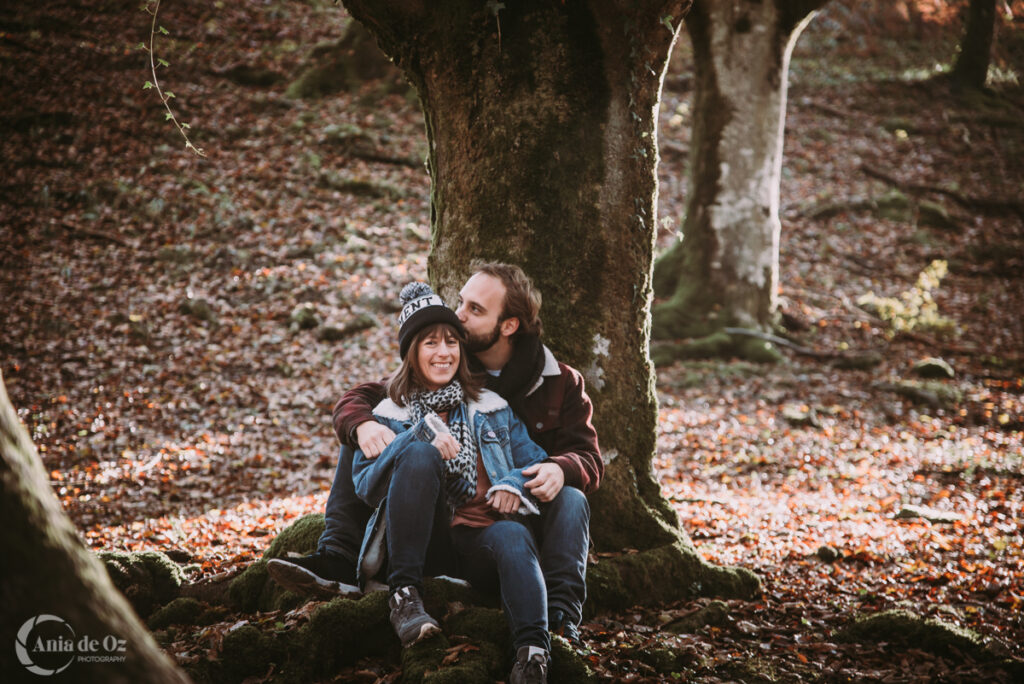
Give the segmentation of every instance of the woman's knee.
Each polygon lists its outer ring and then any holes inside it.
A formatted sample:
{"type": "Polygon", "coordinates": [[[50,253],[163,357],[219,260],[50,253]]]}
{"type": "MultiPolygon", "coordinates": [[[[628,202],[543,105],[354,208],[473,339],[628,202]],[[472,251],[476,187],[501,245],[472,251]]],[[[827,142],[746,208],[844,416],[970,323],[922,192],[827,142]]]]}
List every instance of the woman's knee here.
{"type": "Polygon", "coordinates": [[[400,471],[404,474],[415,474],[421,477],[433,474],[440,478],[443,474],[443,460],[438,449],[430,444],[422,442],[412,442],[399,454],[396,460],[395,471],[396,476],[400,471]]]}

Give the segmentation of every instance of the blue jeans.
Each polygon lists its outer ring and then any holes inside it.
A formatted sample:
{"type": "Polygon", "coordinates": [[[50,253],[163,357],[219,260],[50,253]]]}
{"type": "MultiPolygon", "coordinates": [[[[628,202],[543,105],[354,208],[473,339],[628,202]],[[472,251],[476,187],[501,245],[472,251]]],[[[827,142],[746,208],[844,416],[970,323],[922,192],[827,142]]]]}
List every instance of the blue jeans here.
{"type": "Polygon", "coordinates": [[[586,597],[586,568],[589,545],[589,531],[590,509],[586,497],[580,490],[573,487],[563,487],[557,496],[550,502],[540,504],[540,519],[533,516],[526,517],[539,545],[539,558],[545,581],[549,611],[560,609],[578,626],[582,618],[582,607],[586,597]]]}
{"type": "Polygon", "coordinates": [[[465,577],[479,590],[499,594],[512,633],[515,650],[525,645],[538,646],[550,651],[547,617],[548,605],[544,579],[540,564],[538,549],[532,531],[519,521],[500,520],[487,527],[477,528],[460,525],[452,528],[451,535],[465,577]]]}
{"type": "Polygon", "coordinates": [[[388,564],[388,584],[392,591],[404,586],[414,586],[422,594],[422,581],[424,576],[455,575],[455,557],[450,534],[450,514],[444,487],[444,465],[439,451],[433,445],[413,441],[397,458],[390,481],[386,505],[388,564]]]}
{"type": "Polygon", "coordinates": [[[333,483],[325,506],[325,528],[318,542],[318,551],[342,554],[355,564],[358,558],[366,526],[373,510],[356,495],[352,478],[354,450],[344,445],[341,449],[333,483]]]}

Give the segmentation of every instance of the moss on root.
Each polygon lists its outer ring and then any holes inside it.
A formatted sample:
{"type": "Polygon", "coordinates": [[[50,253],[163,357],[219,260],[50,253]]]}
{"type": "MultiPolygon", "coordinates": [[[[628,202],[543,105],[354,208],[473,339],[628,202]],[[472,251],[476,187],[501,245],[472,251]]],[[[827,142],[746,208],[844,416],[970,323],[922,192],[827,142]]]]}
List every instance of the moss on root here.
{"type": "Polygon", "coordinates": [[[934,619],[925,619],[905,611],[893,610],[860,617],[839,633],[838,638],[843,641],[874,642],[882,641],[898,643],[938,654],[947,655],[954,650],[978,659],[986,659],[990,657],[980,636],[970,630],[934,619]]]}
{"type": "Polygon", "coordinates": [[[264,611],[295,607],[302,599],[276,585],[269,577],[266,567],[267,560],[286,556],[289,552],[304,555],[314,552],[324,528],[323,514],[309,514],[297,520],[279,534],[273,541],[260,559],[251,565],[230,583],[229,594],[231,601],[237,608],[249,612],[260,610],[264,611]]]}
{"type": "Polygon", "coordinates": [[[621,610],[640,603],[650,605],[703,596],[750,599],[761,593],[760,581],[756,574],[745,568],[712,565],[703,560],[692,546],[680,542],[637,553],[602,559],[588,569],[588,601],[584,609],[590,614],[603,610],[621,610]]]}
{"type": "Polygon", "coordinates": [[[731,335],[722,330],[710,334],[678,342],[663,342],[651,346],[651,358],[656,366],[665,366],[679,360],[718,358],[730,358],[734,357],[757,363],[776,363],[782,360],[783,356],[776,346],[768,341],[743,335],[731,335]]]}
{"type": "Polygon", "coordinates": [[[171,625],[191,625],[196,623],[198,617],[203,613],[205,606],[195,598],[187,597],[178,597],[152,614],[147,622],[147,626],[152,630],[163,629],[171,625]]]}
{"type": "Polygon", "coordinates": [[[140,617],[145,618],[156,609],[177,597],[185,577],[180,567],[163,553],[152,551],[126,553],[122,552],[98,552],[98,557],[104,564],[113,583],[126,597],[140,617]]]}

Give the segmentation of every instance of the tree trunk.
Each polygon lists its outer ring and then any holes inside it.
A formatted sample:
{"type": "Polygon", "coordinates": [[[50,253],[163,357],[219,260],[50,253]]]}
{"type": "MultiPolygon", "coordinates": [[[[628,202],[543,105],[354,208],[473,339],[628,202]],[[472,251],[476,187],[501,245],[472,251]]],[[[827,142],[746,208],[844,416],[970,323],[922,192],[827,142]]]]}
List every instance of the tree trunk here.
{"type": "Polygon", "coordinates": [[[964,35],[959,48],[959,52],[951,76],[955,85],[965,88],[980,89],[985,86],[990,59],[995,23],[995,0],[970,0],[967,15],[964,35]]]}
{"type": "Polygon", "coordinates": [[[0,541],[5,559],[0,572],[0,642],[0,669],[10,681],[35,680],[62,670],[74,682],[188,682],[187,677],[163,654],[119,592],[114,588],[101,562],[86,548],[50,490],[49,481],[27,433],[16,416],[0,376],[0,519],[2,523],[0,541]],[[125,657],[124,662],[102,662],[108,657],[125,657]]]}
{"type": "Polygon", "coordinates": [[[694,52],[696,79],[688,206],[681,239],[659,261],[656,271],[657,296],[669,298],[654,308],[653,329],[654,338],[703,337],[730,326],[767,331],[775,309],[780,238],[779,199],[788,64],[793,45],[805,25],[825,0],[802,2],[741,0],[727,3],[710,0],[696,0],[686,22],[694,52]]]}
{"type": "Polygon", "coordinates": [[[649,354],[650,281],[656,219],[656,113],[665,63],[688,3],[682,0],[486,3],[408,3],[399,11],[393,3],[346,0],[346,9],[378,36],[378,42],[417,88],[425,116],[432,183],[430,276],[444,296],[453,299],[475,257],[520,263],[544,294],[545,339],[559,358],[583,371],[595,408],[595,422],[606,463],[605,481],[592,498],[591,535],[600,550],[677,548],[680,537],[677,516],[660,491],[651,469],[656,437],[657,403],[649,354]]]}

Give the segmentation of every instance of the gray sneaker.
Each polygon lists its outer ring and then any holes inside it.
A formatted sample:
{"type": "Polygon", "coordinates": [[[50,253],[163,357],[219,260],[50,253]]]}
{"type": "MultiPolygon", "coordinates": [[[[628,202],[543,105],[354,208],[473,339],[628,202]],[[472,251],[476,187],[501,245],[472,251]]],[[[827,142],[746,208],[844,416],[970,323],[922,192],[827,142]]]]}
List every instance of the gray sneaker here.
{"type": "Polygon", "coordinates": [[[430,615],[425,612],[421,598],[417,589],[411,586],[406,586],[398,589],[389,599],[390,613],[390,620],[395,631],[401,642],[403,647],[408,647],[431,635],[441,632],[439,624],[430,615]]]}
{"type": "Polygon", "coordinates": [[[517,657],[509,678],[509,684],[546,684],[548,667],[550,662],[549,652],[538,646],[522,646],[517,651],[517,657]]]}

